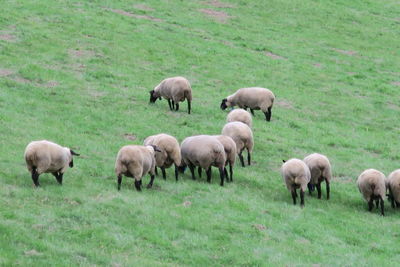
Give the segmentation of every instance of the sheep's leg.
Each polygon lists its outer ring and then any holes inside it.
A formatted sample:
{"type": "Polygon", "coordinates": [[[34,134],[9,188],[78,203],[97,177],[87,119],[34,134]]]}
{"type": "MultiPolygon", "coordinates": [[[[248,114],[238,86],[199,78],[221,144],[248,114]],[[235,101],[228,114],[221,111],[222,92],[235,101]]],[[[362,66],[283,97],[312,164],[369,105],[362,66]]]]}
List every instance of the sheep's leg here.
{"type": "Polygon", "coordinates": [[[375,201],[375,205],[378,210],[379,206],[380,199],[376,199],[375,201]]]}
{"type": "Polygon", "coordinates": [[[311,197],[313,189],[313,185],[310,183],[307,184],[309,194],[311,197]]]}
{"type": "Polygon", "coordinates": [[[194,165],[190,163],[189,165],[188,165],[191,172],[192,178],[193,180],[197,179],[195,177],[194,171],[195,167],[194,165]]]}
{"type": "Polygon", "coordinates": [[[202,170],[200,166],[198,168],[198,173],[200,179],[202,175],[202,170]]]}
{"type": "Polygon", "coordinates": [[[229,177],[228,172],[226,168],[226,167],[223,168],[224,174],[224,176],[227,178],[227,182],[229,182],[229,177]]]}
{"type": "Polygon", "coordinates": [[[175,176],[177,182],[178,180],[178,167],[175,163],[175,176]]]}
{"type": "Polygon", "coordinates": [[[158,171],[156,166],[155,168],[155,175],[159,176],[158,175],[158,171]]]}
{"type": "Polygon", "coordinates": [[[210,183],[211,181],[211,165],[207,170],[206,172],[207,176],[207,182],[210,183]]]}
{"type": "Polygon", "coordinates": [[[170,110],[174,110],[172,109],[171,100],[170,99],[166,100],[168,101],[168,103],[170,110]]]}
{"type": "Polygon", "coordinates": [[[250,108],[251,113],[254,117],[255,115],[254,110],[250,108]]]}
{"type": "Polygon", "coordinates": [[[149,184],[147,186],[148,190],[150,188],[152,188],[154,180],[154,178],[155,176],[151,174],[150,173],[151,178],[149,184]]]}
{"type": "Polygon", "coordinates": [[[301,199],[300,206],[303,207],[304,207],[304,193],[303,189],[300,189],[300,201],[301,199]]]}
{"type": "Polygon", "coordinates": [[[229,163],[229,166],[230,178],[231,183],[233,180],[233,168],[231,163],[229,163]]]}
{"type": "Polygon", "coordinates": [[[188,101],[188,114],[190,114],[191,110],[191,101],[188,100],[187,103],[188,101]]]}
{"type": "Polygon", "coordinates": [[[62,185],[63,177],[63,173],[58,173],[57,177],[56,175],[57,182],[61,185],[62,185]]]}
{"type": "MultiPolygon", "coordinates": [[[[224,184],[224,175],[225,177],[224,173],[224,169],[226,173],[226,169],[224,167],[220,167],[222,168],[219,168],[220,178],[221,182],[220,180],[220,186],[223,186],[224,184]]],[[[210,168],[211,170],[211,167],[210,168]]]]}
{"type": "Polygon", "coordinates": [[[370,201],[368,203],[368,211],[370,211],[371,213],[373,206],[373,198],[371,197],[370,201]]]}
{"type": "Polygon", "coordinates": [[[250,167],[251,163],[251,152],[250,154],[248,147],[247,149],[247,154],[248,164],[250,167]]]}
{"type": "Polygon", "coordinates": [[[118,187],[117,185],[118,192],[120,190],[122,181],[122,176],[120,173],[117,177],[118,183],[118,187]]]}
{"type": "Polygon", "coordinates": [[[162,172],[163,179],[166,180],[166,172],[164,167],[160,167],[162,172]]]}
{"type": "Polygon", "coordinates": [[[297,194],[295,189],[292,189],[291,193],[293,201],[293,204],[296,205],[296,202],[297,194]]]}
{"type": "Polygon", "coordinates": [[[243,156],[241,151],[238,155],[241,162],[242,167],[245,167],[244,162],[243,156]]]}
{"type": "Polygon", "coordinates": [[[179,103],[177,103],[179,102],[175,103],[176,109],[177,112],[179,109],[179,103]]]}
{"type": "Polygon", "coordinates": [[[388,198],[391,203],[392,208],[395,208],[395,200],[394,200],[392,191],[390,186],[388,187],[389,191],[388,198]]]}
{"type": "Polygon", "coordinates": [[[172,106],[171,104],[172,108],[171,110],[173,111],[175,108],[175,104],[174,100],[171,100],[172,106]]]}
{"type": "Polygon", "coordinates": [[[36,187],[40,186],[38,178],[39,178],[39,175],[37,171],[37,168],[33,166],[32,169],[31,175],[33,182],[36,187]]]}
{"type": "Polygon", "coordinates": [[[384,201],[382,197],[380,197],[380,201],[381,211],[381,215],[384,216],[384,201]]]}
{"type": "Polygon", "coordinates": [[[270,121],[271,119],[272,113],[272,109],[270,106],[267,111],[263,113],[265,114],[266,121],[270,121]]]}
{"type": "Polygon", "coordinates": [[[321,199],[321,194],[322,196],[321,191],[321,182],[318,182],[316,185],[317,190],[318,194],[318,199],[321,199]]]}
{"type": "Polygon", "coordinates": [[[141,191],[141,183],[142,185],[141,180],[136,180],[135,178],[135,187],[137,191],[141,191]]]}
{"type": "Polygon", "coordinates": [[[331,199],[330,198],[330,182],[327,180],[325,180],[326,184],[326,188],[327,200],[331,199]]]}

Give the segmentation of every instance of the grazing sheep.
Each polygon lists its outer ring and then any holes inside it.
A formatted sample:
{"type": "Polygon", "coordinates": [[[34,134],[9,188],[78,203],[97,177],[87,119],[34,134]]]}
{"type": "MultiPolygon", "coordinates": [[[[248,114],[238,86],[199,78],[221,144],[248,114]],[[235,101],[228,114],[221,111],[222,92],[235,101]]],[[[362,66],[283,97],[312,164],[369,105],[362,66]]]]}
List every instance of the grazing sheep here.
{"type": "Polygon", "coordinates": [[[66,171],[68,167],[73,167],[73,155],[80,156],[72,150],[66,147],[63,147],[55,143],[45,140],[39,141],[33,141],[27,145],[24,156],[29,172],[31,172],[32,179],[36,187],[40,186],[39,181],[39,175],[43,173],[52,173],[55,177],[59,184],[62,184],[64,171],[66,171]]]}
{"type": "Polygon", "coordinates": [[[246,148],[248,155],[248,165],[251,165],[251,153],[253,149],[254,144],[253,135],[252,131],[249,126],[241,122],[229,122],[223,127],[222,131],[222,135],[224,135],[228,136],[232,138],[236,144],[236,146],[237,152],[241,162],[242,166],[245,167],[244,161],[242,153],[245,148],[246,148]]]}
{"type": "Polygon", "coordinates": [[[243,109],[233,109],[227,116],[227,122],[239,121],[244,123],[248,125],[251,129],[252,125],[252,118],[249,112],[243,109]]]}
{"type": "Polygon", "coordinates": [[[388,198],[391,203],[392,208],[399,207],[400,207],[400,169],[398,169],[389,174],[386,185],[389,192],[388,197],[388,198]]]}
{"type": "Polygon", "coordinates": [[[331,166],[329,161],[327,157],[321,154],[313,153],[304,158],[303,160],[310,170],[311,174],[311,180],[309,184],[308,183],[309,195],[314,190],[314,186],[316,186],[318,194],[318,198],[321,199],[321,182],[324,181],[326,182],[326,189],[327,199],[331,198],[330,197],[330,181],[332,176],[331,171],[331,166]]]}
{"type": "Polygon", "coordinates": [[[185,138],[181,144],[181,153],[183,164],[189,167],[192,175],[192,179],[195,179],[194,170],[196,165],[197,166],[206,170],[207,178],[207,182],[211,182],[211,166],[215,166],[219,169],[220,177],[220,185],[223,186],[224,182],[224,168],[226,160],[225,152],[224,147],[221,143],[216,137],[207,135],[199,135],[185,138]]]}
{"type": "Polygon", "coordinates": [[[235,163],[236,155],[236,144],[232,138],[228,136],[222,135],[219,135],[215,136],[221,143],[223,145],[226,157],[226,160],[224,170],[225,176],[227,179],[227,181],[233,181],[233,167],[235,163]],[[226,167],[229,163],[229,176],[226,169],[226,168],[226,167]]]}
{"type": "Polygon", "coordinates": [[[191,85],[187,79],[183,77],[173,77],[165,79],[158,85],[154,89],[150,91],[150,103],[154,103],[157,99],[161,100],[161,97],[167,99],[170,109],[170,110],[174,110],[179,111],[179,103],[186,99],[188,103],[188,113],[189,115],[191,110],[192,92],[191,85]]]}
{"type": "Polygon", "coordinates": [[[150,173],[151,179],[146,188],[151,188],[153,184],[154,179],[155,163],[155,151],[160,152],[160,150],[155,146],[126,145],[122,147],[119,151],[117,155],[115,166],[115,171],[117,176],[118,182],[118,190],[120,190],[122,179],[122,175],[134,178],[137,191],[141,191],[142,177],[148,173],[150,173]]]}
{"type": "Polygon", "coordinates": [[[264,88],[256,87],[252,87],[248,88],[242,88],[238,90],[233,94],[223,99],[220,106],[223,111],[228,107],[238,106],[245,109],[250,108],[251,113],[254,115],[254,110],[262,110],[265,115],[266,120],[270,121],[272,113],[272,108],[275,98],[273,92],[268,89],[264,88]]]}
{"type": "Polygon", "coordinates": [[[300,203],[301,207],[304,207],[304,193],[311,178],[311,174],[309,169],[305,163],[302,160],[293,158],[287,161],[282,161],[284,162],[281,168],[282,177],[288,189],[291,193],[294,205],[296,205],[297,192],[295,191],[300,187],[300,198],[301,202],[300,203]]]}
{"type": "Polygon", "coordinates": [[[384,201],[383,199],[385,195],[386,188],[385,175],[381,172],[377,170],[373,169],[367,169],[358,177],[357,182],[358,187],[365,200],[368,202],[368,210],[371,211],[373,207],[373,203],[374,199],[375,201],[377,208],[380,202],[382,216],[384,216],[384,201]]]}
{"type": "Polygon", "coordinates": [[[173,163],[175,166],[175,177],[178,181],[178,167],[181,163],[181,154],[179,144],[176,138],[170,135],[161,133],[163,134],[154,135],[147,137],[144,141],[144,145],[154,145],[158,147],[161,152],[155,154],[156,163],[155,172],[157,176],[157,167],[160,167],[161,171],[162,171],[163,179],[166,179],[166,174],[165,169],[170,167],[173,163]]]}

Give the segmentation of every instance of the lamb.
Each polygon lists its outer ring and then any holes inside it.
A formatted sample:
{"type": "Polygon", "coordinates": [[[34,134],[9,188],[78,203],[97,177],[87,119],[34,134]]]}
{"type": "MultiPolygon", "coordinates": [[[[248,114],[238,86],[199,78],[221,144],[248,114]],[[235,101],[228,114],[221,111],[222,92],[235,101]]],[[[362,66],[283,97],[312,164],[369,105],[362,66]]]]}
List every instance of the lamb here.
{"type": "Polygon", "coordinates": [[[173,163],[175,166],[175,174],[176,182],[178,179],[178,167],[181,163],[181,153],[180,149],[179,144],[176,138],[170,135],[162,133],[162,134],[155,135],[147,137],[144,141],[144,145],[154,145],[158,147],[161,152],[155,154],[156,163],[155,172],[157,176],[157,166],[162,170],[163,179],[166,179],[166,174],[165,169],[170,167],[173,163]]]}
{"type": "Polygon", "coordinates": [[[73,167],[73,155],[78,156],[80,155],[69,148],[61,146],[55,143],[45,140],[40,141],[33,141],[28,144],[25,150],[24,155],[27,167],[31,175],[33,182],[36,187],[40,186],[39,181],[39,175],[43,173],[52,173],[55,177],[58,183],[62,186],[63,176],[68,167],[73,167]]]}
{"type": "Polygon", "coordinates": [[[388,198],[391,203],[392,208],[399,207],[400,207],[400,169],[398,169],[389,174],[386,185],[389,192],[388,197],[388,198]]]}
{"type": "Polygon", "coordinates": [[[251,129],[252,125],[252,118],[249,112],[243,109],[235,109],[228,113],[227,118],[227,122],[239,121],[244,123],[248,125],[251,129]]]}
{"type": "Polygon", "coordinates": [[[115,171],[117,176],[118,182],[118,191],[121,188],[122,176],[123,175],[134,178],[135,180],[135,187],[137,191],[141,191],[142,177],[148,173],[150,173],[151,179],[146,188],[151,188],[153,184],[154,179],[155,165],[155,151],[160,152],[160,150],[155,146],[126,145],[122,147],[119,151],[117,155],[115,166],[115,171]]]}
{"type": "Polygon", "coordinates": [[[231,137],[223,135],[219,135],[215,136],[218,140],[223,145],[225,153],[226,159],[224,170],[225,176],[226,177],[228,181],[232,182],[233,180],[233,167],[235,163],[236,155],[236,144],[231,137]],[[226,167],[229,163],[229,177],[227,172],[226,167]]]}
{"type": "Polygon", "coordinates": [[[294,158],[287,161],[282,161],[284,162],[281,168],[282,177],[285,183],[287,188],[291,193],[294,205],[296,205],[297,192],[295,191],[300,187],[300,198],[301,202],[300,203],[301,207],[304,207],[304,193],[311,178],[311,174],[309,169],[303,161],[299,159],[294,158]]]}
{"type": "Polygon", "coordinates": [[[381,215],[384,216],[384,202],[383,197],[384,199],[386,189],[385,176],[382,172],[374,169],[367,169],[358,177],[357,182],[358,187],[360,192],[368,203],[368,210],[371,211],[373,207],[373,203],[374,199],[375,201],[377,209],[380,201],[381,211],[381,215]]]}
{"type": "Polygon", "coordinates": [[[310,170],[311,174],[311,180],[309,184],[308,183],[309,195],[314,190],[314,186],[316,186],[318,194],[318,198],[321,199],[321,182],[324,181],[326,182],[326,189],[327,199],[331,198],[330,197],[330,181],[332,176],[331,171],[331,165],[327,157],[321,154],[313,153],[304,158],[303,160],[310,170]]]}
{"type": "Polygon", "coordinates": [[[275,98],[273,92],[268,89],[259,87],[252,87],[248,88],[242,88],[238,90],[233,94],[223,99],[220,106],[223,111],[228,107],[233,107],[237,105],[238,106],[245,109],[249,108],[253,116],[254,114],[254,110],[261,110],[265,115],[266,121],[270,121],[272,113],[272,108],[275,98]]]}
{"type": "Polygon", "coordinates": [[[220,185],[223,186],[224,184],[224,168],[226,160],[225,152],[224,147],[221,143],[216,137],[207,135],[198,135],[185,138],[181,144],[182,166],[188,166],[191,172],[193,181],[195,179],[194,170],[196,165],[197,166],[206,170],[207,178],[207,182],[211,182],[211,166],[215,166],[219,169],[220,177],[220,185]]]}
{"type": "Polygon", "coordinates": [[[188,115],[191,111],[192,91],[191,86],[189,82],[186,78],[182,77],[171,77],[164,80],[152,90],[150,92],[150,103],[154,103],[157,99],[161,100],[161,97],[167,99],[170,109],[170,110],[174,110],[179,111],[179,103],[186,99],[188,103],[188,115]]]}
{"type": "Polygon", "coordinates": [[[237,152],[241,162],[242,166],[245,167],[244,161],[242,153],[245,148],[247,150],[248,158],[248,165],[251,165],[251,153],[253,149],[254,143],[253,135],[252,131],[249,126],[241,122],[229,122],[223,127],[222,131],[222,135],[228,136],[232,138],[236,144],[237,152]]]}

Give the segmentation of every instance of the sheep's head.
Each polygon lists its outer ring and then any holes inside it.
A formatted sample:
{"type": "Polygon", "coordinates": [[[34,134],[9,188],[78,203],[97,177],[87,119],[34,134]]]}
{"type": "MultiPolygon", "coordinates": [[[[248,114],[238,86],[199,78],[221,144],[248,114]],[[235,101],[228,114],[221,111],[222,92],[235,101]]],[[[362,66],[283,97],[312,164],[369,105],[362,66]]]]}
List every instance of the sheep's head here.
{"type": "Polygon", "coordinates": [[[227,98],[226,98],[224,99],[223,99],[220,106],[222,110],[224,110],[228,107],[229,103],[227,102],[227,98]]]}
{"type": "Polygon", "coordinates": [[[73,156],[79,156],[81,155],[77,153],[70,149],[70,153],[71,157],[70,158],[69,166],[71,169],[74,165],[73,164],[73,156]]]}
{"type": "Polygon", "coordinates": [[[152,145],[148,145],[146,146],[149,151],[153,153],[154,156],[155,154],[155,152],[162,152],[158,146],[152,145]]]}
{"type": "Polygon", "coordinates": [[[180,173],[184,173],[187,167],[187,166],[183,160],[182,161],[180,166],[178,166],[178,170],[180,173]]]}
{"type": "Polygon", "coordinates": [[[155,103],[157,99],[161,100],[161,96],[158,96],[156,92],[153,90],[152,90],[148,93],[150,93],[150,103],[155,103]]]}

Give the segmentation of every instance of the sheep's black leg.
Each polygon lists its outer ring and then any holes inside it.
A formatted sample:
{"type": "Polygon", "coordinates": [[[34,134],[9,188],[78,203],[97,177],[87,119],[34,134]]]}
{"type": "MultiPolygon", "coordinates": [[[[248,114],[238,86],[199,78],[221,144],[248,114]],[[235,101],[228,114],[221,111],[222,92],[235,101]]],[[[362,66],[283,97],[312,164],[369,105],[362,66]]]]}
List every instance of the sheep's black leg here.
{"type": "Polygon", "coordinates": [[[394,200],[392,191],[390,185],[388,188],[389,190],[388,199],[391,203],[392,208],[395,208],[395,200],[394,200]]]}
{"type": "Polygon", "coordinates": [[[251,164],[251,152],[250,154],[249,149],[247,149],[247,154],[248,158],[247,156],[248,162],[249,167],[251,164]]]}
{"type": "Polygon", "coordinates": [[[172,110],[171,108],[172,112],[175,108],[175,104],[174,100],[171,100],[172,106],[172,110]]]}
{"type": "Polygon", "coordinates": [[[239,158],[241,162],[242,167],[245,167],[244,161],[242,153],[237,154],[239,155],[239,158]]]}
{"type": "Polygon", "coordinates": [[[63,177],[63,173],[58,173],[57,177],[56,175],[57,182],[61,185],[62,185],[63,177]]]}
{"type": "Polygon", "coordinates": [[[250,108],[251,113],[254,117],[255,116],[254,111],[254,110],[250,108]]]}
{"type": "Polygon", "coordinates": [[[303,189],[300,189],[300,201],[301,199],[300,206],[303,207],[304,207],[304,193],[303,189]]]}
{"type": "Polygon", "coordinates": [[[309,194],[311,197],[313,189],[313,185],[310,183],[307,184],[309,194]]]}
{"type": "Polygon", "coordinates": [[[179,104],[178,101],[175,105],[176,107],[176,111],[180,110],[179,109],[179,104]]]}
{"type": "MultiPolygon", "coordinates": [[[[224,173],[224,168],[225,170],[226,173],[226,169],[225,168],[221,167],[220,169],[219,167],[220,179],[220,186],[223,186],[224,184],[224,175],[225,177],[224,173]]],[[[211,170],[211,167],[210,168],[211,170]]]]}
{"type": "Polygon", "coordinates": [[[39,178],[39,175],[37,171],[36,167],[33,167],[31,175],[33,182],[36,187],[40,186],[38,178],[39,178]]]}
{"type": "Polygon", "coordinates": [[[148,190],[150,188],[152,188],[154,180],[154,177],[156,176],[152,175],[151,174],[151,178],[149,184],[147,186],[148,190]]]}
{"type": "Polygon", "coordinates": [[[196,179],[195,176],[194,172],[195,166],[190,163],[189,165],[188,163],[189,168],[191,172],[192,178],[194,181],[196,179]]]}
{"type": "Polygon", "coordinates": [[[330,198],[330,182],[327,180],[325,180],[326,184],[326,188],[327,200],[331,199],[330,198]]]}
{"type": "Polygon", "coordinates": [[[293,201],[293,204],[296,205],[296,200],[297,196],[296,191],[295,189],[292,189],[291,193],[293,201]]]}
{"type": "Polygon", "coordinates": [[[156,166],[155,168],[155,175],[159,176],[158,175],[158,171],[156,166]]]}
{"type": "Polygon", "coordinates": [[[175,176],[177,182],[178,180],[178,167],[179,166],[175,165],[175,176]]]}
{"type": "Polygon", "coordinates": [[[174,110],[172,109],[171,100],[170,99],[166,100],[168,101],[168,103],[170,110],[174,110]]]}
{"type": "Polygon", "coordinates": [[[382,197],[380,197],[381,212],[381,215],[384,216],[384,201],[382,197]]]}
{"type": "Polygon", "coordinates": [[[200,166],[198,168],[198,173],[200,179],[202,175],[202,170],[200,166]]]}
{"type": "Polygon", "coordinates": [[[233,180],[233,168],[231,163],[229,163],[229,166],[230,178],[231,183],[233,180]]]}
{"type": "Polygon", "coordinates": [[[141,183],[142,185],[141,180],[139,181],[135,179],[135,187],[137,191],[141,191],[141,183]]]}
{"type": "Polygon", "coordinates": [[[375,205],[378,210],[379,206],[380,199],[376,199],[375,201],[375,205]]]}
{"type": "Polygon", "coordinates": [[[117,189],[120,190],[122,181],[122,176],[120,173],[117,177],[117,183],[118,181],[117,189]]]}
{"type": "Polygon", "coordinates": [[[226,167],[223,168],[224,172],[224,176],[228,179],[226,179],[228,183],[229,181],[229,177],[226,167]]]}
{"type": "Polygon", "coordinates": [[[166,180],[166,172],[164,167],[160,167],[162,172],[163,179],[166,180]]]}
{"type": "Polygon", "coordinates": [[[371,211],[372,211],[373,205],[373,198],[371,197],[370,201],[368,203],[368,210],[371,211]]]}
{"type": "Polygon", "coordinates": [[[264,112],[266,120],[266,121],[270,121],[271,120],[272,112],[272,108],[270,107],[269,106],[268,111],[264,112]]]}
{"type": "Polygon", "coordinates": [[[191,101],[188,100],[188,114],[190,114],[191,110],[191,101]]]}
{"type": "Polygon", "coordinates": [[[207,170],[206,172],[207,176],[207,182],[210,183],[211,181],[211,165],[207,170]]]}
{"type": "Polygon", "coordinates": [[[318,194],[318,199],[321,199],[321,182],[318,182],[316,185],[317,190],[318,194]]]}

